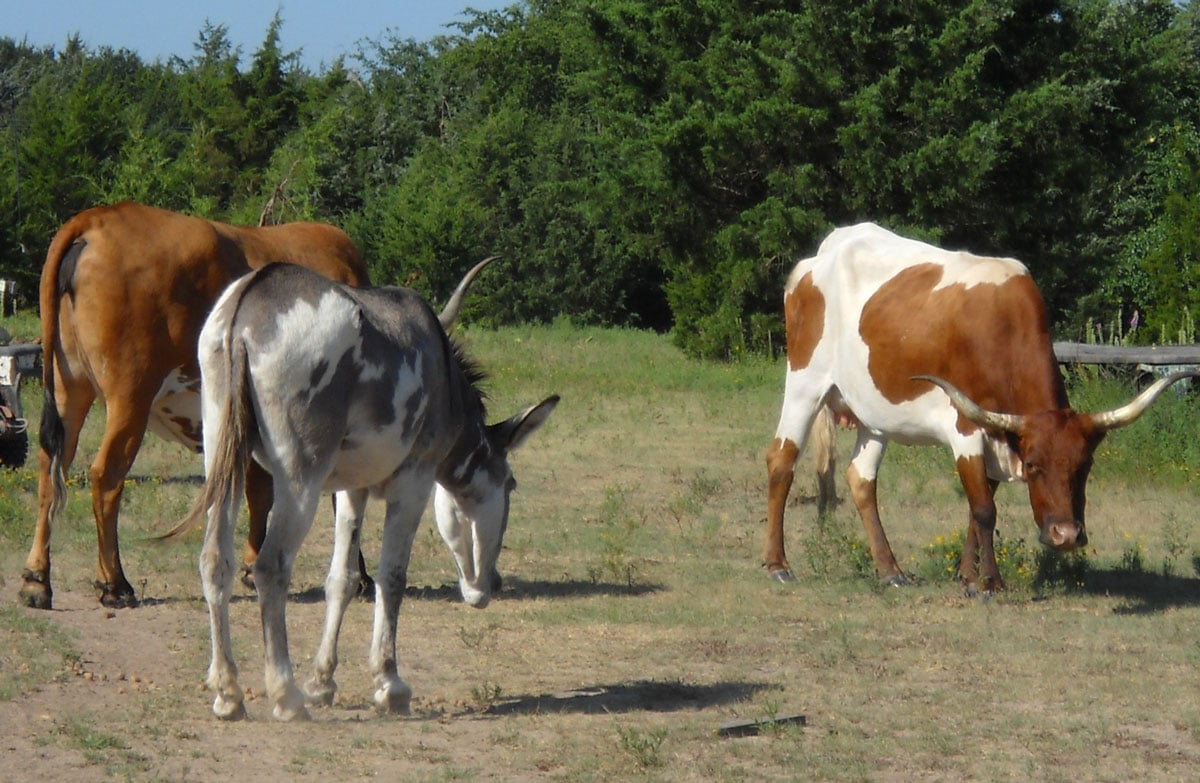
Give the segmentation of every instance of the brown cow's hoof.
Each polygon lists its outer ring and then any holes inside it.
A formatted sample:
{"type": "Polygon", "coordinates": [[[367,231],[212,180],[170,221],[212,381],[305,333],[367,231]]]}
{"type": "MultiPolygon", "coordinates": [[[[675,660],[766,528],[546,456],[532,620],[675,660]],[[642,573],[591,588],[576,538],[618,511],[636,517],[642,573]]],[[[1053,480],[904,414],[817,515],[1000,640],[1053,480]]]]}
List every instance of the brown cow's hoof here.
{"type": "Polygon", "coordinates": [[[795,581],[795,577],[793,573],[790,569],[782,568],[774,570],[769,573],[769,577],[775,581],[784,584],[795,581]]]}
{"type": "Polygon", "coordinates": [[[36,609],[49,610],[53,609],[52,602],[53,592],[50,585],[48,574],[35,572],[27,569],[22,574],[24,583],[19,593],[20,600],[25,606],[36,609]]]}
{"type": "Polygon", "coordinates": [[[100,603],[107,608],[135,608],[139,605],[139,601],[133,588],[127,583],[120,585],[106,584],[98,581],[94,583],[100,603]]]}
{"type": "Polygon", "coordinates": [[[253,574],[253,565],[243,565],[241,580],[242,585],[248,589],[255,590],[256,586],[253,574]]]}
{"type": "Polygon", "coordinates": [[[914,583],[908,576],[903,573],[900,573],[888,576],[881,579],[883,586],[892,587],[904,587],[909,586],[914,583]]]}

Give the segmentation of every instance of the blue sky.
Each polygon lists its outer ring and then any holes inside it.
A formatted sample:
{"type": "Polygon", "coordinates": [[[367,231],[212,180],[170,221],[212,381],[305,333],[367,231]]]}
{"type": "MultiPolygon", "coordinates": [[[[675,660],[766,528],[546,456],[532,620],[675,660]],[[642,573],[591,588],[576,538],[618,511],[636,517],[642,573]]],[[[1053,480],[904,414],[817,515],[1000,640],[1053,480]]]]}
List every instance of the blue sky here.
{"type": "Polygon", "coordinates": [[[443,25],[464,20],[464,9],[492,10],[512,6],[517,0],[203,0],[187,2],[172,0],[0,0],[0,35],[35,46],[53,46],[60,51],[70,34],[77,33],[91,51],[103,46],[131,49],[147,62],[178,56],[188,60],[196,54],[194,45],[206,21],[226,26],[231,43],[241,49],[241,66],[247,66],[264,37],[272,16],[279,10],[283,21],[280,44],[283,52],[302,50],[302,63],[314,72],[340,55],[352,56],[362,39],[377,40],[385,36],[422,41],[449,32],[443,25]]]}

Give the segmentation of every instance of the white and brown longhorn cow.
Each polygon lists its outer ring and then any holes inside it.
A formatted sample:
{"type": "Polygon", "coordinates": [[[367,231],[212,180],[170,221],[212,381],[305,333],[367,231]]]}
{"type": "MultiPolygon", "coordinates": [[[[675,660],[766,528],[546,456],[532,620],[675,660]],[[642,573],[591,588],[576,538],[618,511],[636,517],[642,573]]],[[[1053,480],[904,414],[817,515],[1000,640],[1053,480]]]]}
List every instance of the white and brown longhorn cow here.
{"type": "MultiPolygon", "coordinates": [[[[256,228],[231,226],[129,202],[86,210],[69,219],[52,239],[42,273],[40,293],[45,397],[39,460],[39,505],[34,537],[24,570],[21,600],[28,606],[51,609],[50,550],[51,523],[65,502],[64,473],[74,458],[85,419],[98,396],[105,403],[106,421],[102,439],[89,471],[98,542],[97,592],[103,605],[134,606],[138,599],[120,564],[117,521],[124,482],[148,429],[197,451],[201,445],[199,379],[196,351],[198,334],[214,302],[231,281],[268,263],[286,259],[346,284],[366,285],[368,273],[353,242],[341,229],[321,223],[294,223],[256,228]]],[[[269,476],[252,464],[246,487],[252,527],[245,554],[247,566],[253,561],[262,538],[272,493],[269,476]]]]}
{"type": "Polygon", "coordinates": [[[832,231],[814,257],[799,262],[788,279],[784,297],[788,366],[782,411],[775,438],[767,452],[768,502],[764,564],[773,578],[792,579],[784,548],[783,519],[795,462],[823,405],[857,422],[857,442],[846,473],[851,496],[861,516],[878,575],[893,585],[906,581],[883,530],[876,500],[876,474],[888,442],[949,445],[971,512],[958,575],[967,594],[1003,589],[992,546],[996,515],[994,492],[999,481],[1025,481],[1041,543],[1064,552],[1086,544],[1085,486],[1095,449],[1107,431],[1134,422],[1169,384],[1196,372],[1181,372],[1159,380],[1124,407],[1092,415],[1071,410],[1050,338],[1043,300],[1026,268],[1019,261],[949,251],[896,235],[876,225],[865,223],[832,231]]]}

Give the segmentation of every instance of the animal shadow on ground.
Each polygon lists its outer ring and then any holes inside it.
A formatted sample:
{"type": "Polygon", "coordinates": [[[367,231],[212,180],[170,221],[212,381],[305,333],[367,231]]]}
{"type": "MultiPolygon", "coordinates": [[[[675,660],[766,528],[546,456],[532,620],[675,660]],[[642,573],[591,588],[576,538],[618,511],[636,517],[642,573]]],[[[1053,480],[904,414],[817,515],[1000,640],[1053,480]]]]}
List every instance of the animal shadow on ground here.
{"type": "Polygon", "coordinates": [[[1121,615],[1145,615],[1158,613],[1173,608],[1192,606],[1200,606],[1200,578],[1118,568],[1114,569],[1089,569],[1083,576],[1082,591],[1095,595],[1121,596],[1129,600],[1113,609],[1115,613],[1121,615]]]}
{"type": "MultiPolygon", "coordinates": [[[[598,596],[615,597],[626,596],[635,597],[655,593],[665,589],[662,585],[650,584],[627,584],[571,579],[559,581],[537,580],[525,580],[505,575],[502,589],[497,596],[497,600],[525,600],[545,598],[592,597],[598,596]]],[[[420,600],[458,602],[461,598],[457,584],[446,584],[439,585],[408,586],[404,593],[405,600],[420,600]]],[[[319,603],[325,601],[324,586],[315,586],[303,591],[292,593],[288,600],[302,604],[319,603]]]]}
{"type": "Polygon", "coordinates": [[[763,683],[725,682],[703,685],[664,681],[642,680],[634,682],[591,686],[556,694],[529,694],[506,698],[488,706],[482,713],[490,715],[520,715],[566,713],[593,714],[609,714],[639,711],[662,712],[702,709],[745,701],[761,690],[777,687],[763,683]]]}

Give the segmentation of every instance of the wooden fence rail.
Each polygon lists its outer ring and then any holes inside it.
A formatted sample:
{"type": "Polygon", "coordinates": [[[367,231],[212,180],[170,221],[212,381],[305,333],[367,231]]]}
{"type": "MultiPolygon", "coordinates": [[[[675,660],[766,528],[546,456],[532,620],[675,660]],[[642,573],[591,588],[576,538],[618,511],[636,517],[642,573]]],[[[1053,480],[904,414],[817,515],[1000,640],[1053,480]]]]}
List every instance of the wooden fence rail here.
{"type": "Polygon", "coordinates": [[[1200,365],[1200,344],[1168,346],[1123,346],[1099,345],[1070,342],[1057,342],[1052,345],[1059,363],[1109,364],[1184,365],[1200,365]]]}

